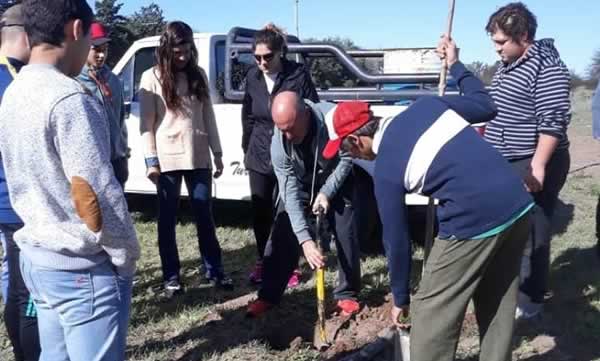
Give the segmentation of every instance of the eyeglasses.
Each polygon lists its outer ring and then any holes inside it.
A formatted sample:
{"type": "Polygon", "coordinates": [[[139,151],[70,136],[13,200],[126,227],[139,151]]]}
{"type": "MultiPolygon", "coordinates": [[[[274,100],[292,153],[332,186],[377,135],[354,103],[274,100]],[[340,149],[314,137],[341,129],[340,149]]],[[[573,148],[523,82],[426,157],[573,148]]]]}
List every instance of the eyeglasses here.
{"type": "Polygon", "coordinates": [[[260,55],[255,54],[254,57],[256,61],[256,62],[260,63],[263,60],[268,63],[274,58],[275,55],[272,51],[271,53],[260,55]]]}

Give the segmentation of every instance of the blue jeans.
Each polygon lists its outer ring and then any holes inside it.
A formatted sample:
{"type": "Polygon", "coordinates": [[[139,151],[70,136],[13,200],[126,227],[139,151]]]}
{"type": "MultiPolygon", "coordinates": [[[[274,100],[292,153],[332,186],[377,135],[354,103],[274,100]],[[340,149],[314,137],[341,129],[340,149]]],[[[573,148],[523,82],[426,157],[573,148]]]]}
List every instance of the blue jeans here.
{"type": "Polygon", "coordinates": [[[194,219],[196,224],[198,243],[202,259],[208,278],[223,278],[223,271],[221,255],[221,249],[218,242],[212,212],[211,192],[212,182],[211,169],[197,169],[192,170],[173,171],[161,173],[157,184],[159,209],[158,216],[158,241],[164,281],[179,280],[180,272],[180,262],[177,248],[175,231],[178,206],[182,179],[184,179],[189,193],[194,219]]]}
{"type": "Polygon", "coordinates": [[[9,276],[7,256],[7,250],[5,237],[4,233],[0,230],[0,239],[2,246],[3,254],[2,252],[1,267],[1,275],[0,282],[2,295],[3,303],[6,304],[8,293],[8,284],[9,276]]]}
{"type": "Polygon", "coordinates": [[[40,361],[120,361],[125,359],[125,350],[131,295],[132,282],[130,278],[126,279],[116,274],[114,266],[107,262],[87,270],[67,271],[51,269],[34,265],[25,255],[21,253],[21,268],[23,279],[33,298],[37,308],[41,350],[40,361]]]}

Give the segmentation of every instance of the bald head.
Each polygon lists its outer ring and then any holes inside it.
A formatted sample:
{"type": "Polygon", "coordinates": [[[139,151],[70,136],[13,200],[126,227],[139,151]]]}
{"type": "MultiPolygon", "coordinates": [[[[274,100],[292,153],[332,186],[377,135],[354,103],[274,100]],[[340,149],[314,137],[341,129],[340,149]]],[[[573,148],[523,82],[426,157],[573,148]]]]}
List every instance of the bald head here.
{"type": "Polygon", "coordinates": [[[30,54],[30,48],[26,32],[22,26],[13,26],[9,27],[3,27],[0,31],[0,53],[1,55],[17,59],[25,63],[28,62],[30,54]]]}
{"type": "Polygon", "coordinates": [[[302,98],[297,93],[290,91],[283,91],[275,96],[272,103],[271,111],[274,124],[285,136],[288,140],[296,144],[301,143],[308,131],[310,118],[308,110],[302,98]]]}

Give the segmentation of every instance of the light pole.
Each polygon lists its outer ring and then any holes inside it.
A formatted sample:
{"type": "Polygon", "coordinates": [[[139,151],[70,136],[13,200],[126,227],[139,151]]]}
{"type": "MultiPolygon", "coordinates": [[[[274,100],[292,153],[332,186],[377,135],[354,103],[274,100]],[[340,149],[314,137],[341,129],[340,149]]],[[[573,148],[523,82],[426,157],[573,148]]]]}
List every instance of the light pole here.
{"type": "Polygon", "coordinates": [[[299,38],[299,0],[295,0],[295,20],[296,32],[296,36],[299,38]]]}

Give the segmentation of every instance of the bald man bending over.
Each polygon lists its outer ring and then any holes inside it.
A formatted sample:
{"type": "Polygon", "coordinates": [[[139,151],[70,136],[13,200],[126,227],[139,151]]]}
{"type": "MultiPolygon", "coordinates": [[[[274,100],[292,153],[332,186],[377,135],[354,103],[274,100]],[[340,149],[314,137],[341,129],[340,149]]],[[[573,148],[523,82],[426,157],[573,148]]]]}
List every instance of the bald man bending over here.
{"type": "Polygon", "coordinates": [[[271,108],[275,127],[271,148],[271,156],[280,191],[275,220],[270,239],[267,244],[263,260],[263,281],[256,301],[249,304],[247,314],[251,317],[260,316],[280,302],[288,280],[298,263],[300,245],[307,261],[313,269],[323,267],[325,260],[315,242],[314,226],[315,216],[319,208],[333,215],[338,262],[338,284],[334,292],[338,307],[345,315],[357,313],[360,307],[357,298],[360,287],[360,264],[357,235],[353,220],[352,193],[352,163],[348,154],[341,154],[329,160],[323,159],[322,152],[329,139],[325,122],[326,114],[333,114],[334,103],[315,104],[291,91],[280,92],[274,99],[271,108]]]}

